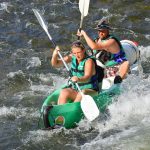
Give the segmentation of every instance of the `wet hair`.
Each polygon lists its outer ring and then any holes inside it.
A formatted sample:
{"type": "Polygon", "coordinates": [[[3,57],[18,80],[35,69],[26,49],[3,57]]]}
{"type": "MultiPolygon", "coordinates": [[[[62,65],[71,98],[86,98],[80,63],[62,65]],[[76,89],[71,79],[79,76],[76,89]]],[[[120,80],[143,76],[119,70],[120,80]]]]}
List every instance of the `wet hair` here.
{"type": "Polygon", "coordinates": [[[78,41],[73,42],[71,46],[71,48],[76,48],[74,47],[81,48],[83,51],[85,48],[85,47],[82,42],[78,40],[78,41]]]}

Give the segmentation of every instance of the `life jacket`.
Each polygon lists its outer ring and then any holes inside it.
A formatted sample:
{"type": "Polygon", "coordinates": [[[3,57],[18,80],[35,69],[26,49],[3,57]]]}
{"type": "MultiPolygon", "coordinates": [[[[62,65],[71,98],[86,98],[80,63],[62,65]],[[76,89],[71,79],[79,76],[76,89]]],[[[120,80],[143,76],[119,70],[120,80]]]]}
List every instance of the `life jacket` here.
{"type": "MultiPolygon", "coordinates": [[[[98,69],[96,63],[95,59],[89,56],[88,56],[84,59],[78,64],[77,65],[77,61],[75,57],[74,56],[72,57],[71,70],[70,69],[72,76],[75,76],[80,77],[84,76],[84,71],[85,63],[88,59],[92,59],[93,60],[95,64],[96,74],[92,76],[89,80],[89,81],[82,83],[84,82],[79,82],[78,85],[79,85],[81,90],[84,89],[92,89],[98,91],[99,91],[98,78],[99,78],[97,70],[98,69]]],[[[72,85],[73,88],[76,89],[76,86],[72,85]]],[[[102,82],[102,79],[101,80],[102,82]]]]}
{"type": "Polygon", "coordinates": [[[102,62],[106,67],[109,67],[122,63],[122,62],[127,60],[125,53],[121,44],[117,37],[113,36],[114,35],[109,35],[108,37],[102,40],[103,41],[105,41],[109,39],[115,39],[115,40],[118,44],[120,48],[120,51],[116,54],[112,54],[109,52],[105,50],[100,50],[102,51],[96,50],[94,50],[95,56],[98,60],[102,62]]]}

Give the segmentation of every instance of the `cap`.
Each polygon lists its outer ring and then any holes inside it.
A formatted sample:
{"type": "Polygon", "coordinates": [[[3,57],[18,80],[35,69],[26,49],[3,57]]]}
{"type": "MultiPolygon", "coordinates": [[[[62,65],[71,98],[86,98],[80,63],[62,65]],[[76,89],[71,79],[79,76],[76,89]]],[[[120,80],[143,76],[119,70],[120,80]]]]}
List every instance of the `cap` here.
{"type": "Polygon", "coordinates": [[[104,21],[100,21],[95,29],[98,30],[111,30],[112,29],[108,23],[107,24],[106,20],[102,20],[104,21]]]}

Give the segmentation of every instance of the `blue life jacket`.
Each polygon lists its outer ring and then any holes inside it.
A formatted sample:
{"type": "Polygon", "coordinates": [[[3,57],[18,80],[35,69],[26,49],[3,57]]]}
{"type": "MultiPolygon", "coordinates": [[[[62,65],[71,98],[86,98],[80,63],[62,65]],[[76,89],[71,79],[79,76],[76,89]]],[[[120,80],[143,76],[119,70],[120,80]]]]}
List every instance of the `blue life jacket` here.
{"type": "Polygon", "coordinates": [[[127,61],[126,55],[120,42],[117,37],[116,37],[113,35],[109,35],[108,37],[102,40],[103,41],[105,41],[109,39],[115,39],[115,40],[118,44],[120,48],[120,51],[116,54],[111,54],[111,53],[106,51],[106,50],[99,51],[95,50],[93,50],[98,52],[94,55],[97,55],[99,52],[99,56],[98,58],[101,62],[105,64],[106,67],[110,67],[115,65],[118,64],[122,63],[123,61],[127,61]]]}

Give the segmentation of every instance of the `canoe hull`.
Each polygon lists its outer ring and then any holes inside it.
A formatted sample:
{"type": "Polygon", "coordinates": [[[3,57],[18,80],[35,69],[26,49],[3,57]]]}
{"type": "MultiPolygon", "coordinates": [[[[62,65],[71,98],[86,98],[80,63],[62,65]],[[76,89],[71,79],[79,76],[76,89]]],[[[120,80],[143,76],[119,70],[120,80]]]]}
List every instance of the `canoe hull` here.
{"type": "Polygon", "coordinates": [[[55,128],[55,126],[64,126],[66,128],[72,128],[76,126],[83,117],[84,116],[80,106],[80,102],[72,103],[68,99],[68,103],[61,105],[57,105],[57,101],[61,90],[64,86],[63,87],[55,91],[46,98],[44,102],[42,107],[41,112],[43,115],[43,117],[44,127],[48,128],[49,127],[55,128]],[[50,107],[52,108],[49,108],[50,107]],[[49,110],[46,110],[47,109],[49,110]]]}
{"type": "MultiPolygon", "coordinates": [[[[69,99],[68,102],[68,103],[61,105],[57,105],[57,102],[61,89],[65,87],[63,85],[63,87],[55,91],[46,98],[44,102],[42,107],[41,112],[43,115],[43,120],[45,129],[50,127],[53,128],[60,126],[62,126],[68,129],[76,127],[79,122],[80,122],[83,117],[84,119],[84,115],[83,113],[79,102],[72,103],[69,99]],[[49,110],[46,110],[47,109],[49,110]]],[[[92,98],[95,100],[95,101],[98,107],[101,112],[104,112],[107,107],[112,101],[112,97],[115,93],[115,96],[119,90],[119,85],[113,85],[117,87],[115,87],[110,90],[106,91],[106,90],[102,92],[98,95],[92,98]]]]}

